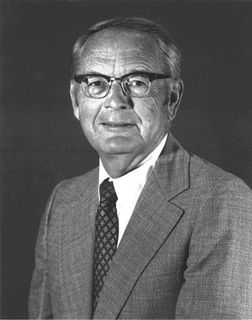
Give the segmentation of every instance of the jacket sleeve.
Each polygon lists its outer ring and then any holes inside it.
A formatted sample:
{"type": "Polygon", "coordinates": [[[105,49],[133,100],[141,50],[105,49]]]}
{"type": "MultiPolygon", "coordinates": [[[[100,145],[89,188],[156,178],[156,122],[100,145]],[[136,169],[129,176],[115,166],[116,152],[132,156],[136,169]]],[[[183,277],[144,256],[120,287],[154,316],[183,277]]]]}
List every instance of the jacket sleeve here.
{"type": "Polygon", "coordinates": [[[49,199],[41,220],[37,240],[35,250],[35,266],[31,282],[28,303],[28,310],[30,319],[48,319],[53,318],[50,295],[47,264],[47,243],[48,225],[50,217],[50,212],[52,205],[56,192],[57,186],[52,193],[49,199]]]}
{"type": "Polygon", "coordinates": [[[176,310],[176,318],[181,319],[252,319],[252,195],[251,190],[242,182],[236,178],[221,186],[206,199],[199,209],[192,234],[186,268],[184,275],[184,281],[177,301],[176,310]]]}

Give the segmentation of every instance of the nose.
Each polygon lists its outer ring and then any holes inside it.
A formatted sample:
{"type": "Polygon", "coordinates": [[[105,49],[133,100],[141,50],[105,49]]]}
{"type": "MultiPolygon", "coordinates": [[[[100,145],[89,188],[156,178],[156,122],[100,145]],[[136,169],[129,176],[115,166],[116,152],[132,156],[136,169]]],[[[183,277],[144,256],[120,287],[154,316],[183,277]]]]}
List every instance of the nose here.
{"type": "Polygon", "coordinates": [[[107,95],[103,105],[104,105],[105,108],[110,109],[120,109],[125,110],[131,108],[132,108],[132,102],[129,96],[123,92],[122,88],[119,82],[117,81],[115,82],[113,82],[110,89],[109,94],[107,95]]]}

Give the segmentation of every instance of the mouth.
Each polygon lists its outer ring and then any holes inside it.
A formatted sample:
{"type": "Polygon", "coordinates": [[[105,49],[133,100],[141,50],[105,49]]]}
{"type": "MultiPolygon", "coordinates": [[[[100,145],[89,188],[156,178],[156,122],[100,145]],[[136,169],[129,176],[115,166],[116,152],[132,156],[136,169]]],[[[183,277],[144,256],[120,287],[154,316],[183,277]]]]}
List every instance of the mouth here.
{"type": "Polygon", "coordinates": [[[131,128],[136,126],[136,124],[135,123],[121,122],[102,122],[101,125],[105,126],[105,127],[113,129],[113,128],[117,129],[116,128],[124,129],[122,128],[131,128]]]}

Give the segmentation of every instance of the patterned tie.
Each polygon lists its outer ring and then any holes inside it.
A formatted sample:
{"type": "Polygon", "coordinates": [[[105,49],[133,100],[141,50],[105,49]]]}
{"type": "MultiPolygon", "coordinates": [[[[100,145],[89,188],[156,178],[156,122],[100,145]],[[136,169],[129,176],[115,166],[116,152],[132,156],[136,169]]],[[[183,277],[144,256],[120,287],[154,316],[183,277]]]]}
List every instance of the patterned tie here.
{"type": "Polygon", "coordinates": [[[119,229],[118,222],[117,212],[116,207],[117,196],[113,186],[113,182],[109,182],[107,178],[100,186],[100,201],[97,212],[96,216],[95,227],[95,247],[94,258],[93,281],[93,311],[94,313],[98,300],[99,296],[105,280],[106,275],[110,267],[111,262],[117,248],[118,234],[119,229]]]}

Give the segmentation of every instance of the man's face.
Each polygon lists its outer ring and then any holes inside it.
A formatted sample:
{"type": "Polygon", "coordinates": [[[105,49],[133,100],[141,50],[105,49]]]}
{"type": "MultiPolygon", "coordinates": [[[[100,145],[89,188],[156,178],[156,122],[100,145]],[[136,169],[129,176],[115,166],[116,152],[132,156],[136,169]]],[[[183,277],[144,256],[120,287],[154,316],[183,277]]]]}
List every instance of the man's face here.
{"type": "MultiPolygon", "coordinates": [[[[168,108],[170,93],[169,80],[163,79],[153,81],[148,95],[142,98],[132,98],[123,92],[119,82],[114,80],[109,93],[106,97],[99,99],[91,98],[84,95],[79,84],[73,81],[71,84],[71,94],[75,116],[79,119],[84,133],[90,143],[97,151],[101,158],[108,156],[123,154],[127,155],[137,163],[144,159],[159,143],[168,131],[168,108]]],[[[157,73],[164,73],[163,68],[163,64],[157,50],[156,44],[154,39],[146,34],[127,31],[108,30],[104,30],[92,36],[87,42],[84,50],[84,54],[78,74],[85,74],[96,73],[114,77],[119,77],[125,74],[137,71],[141,71],[157,73]]]]}

